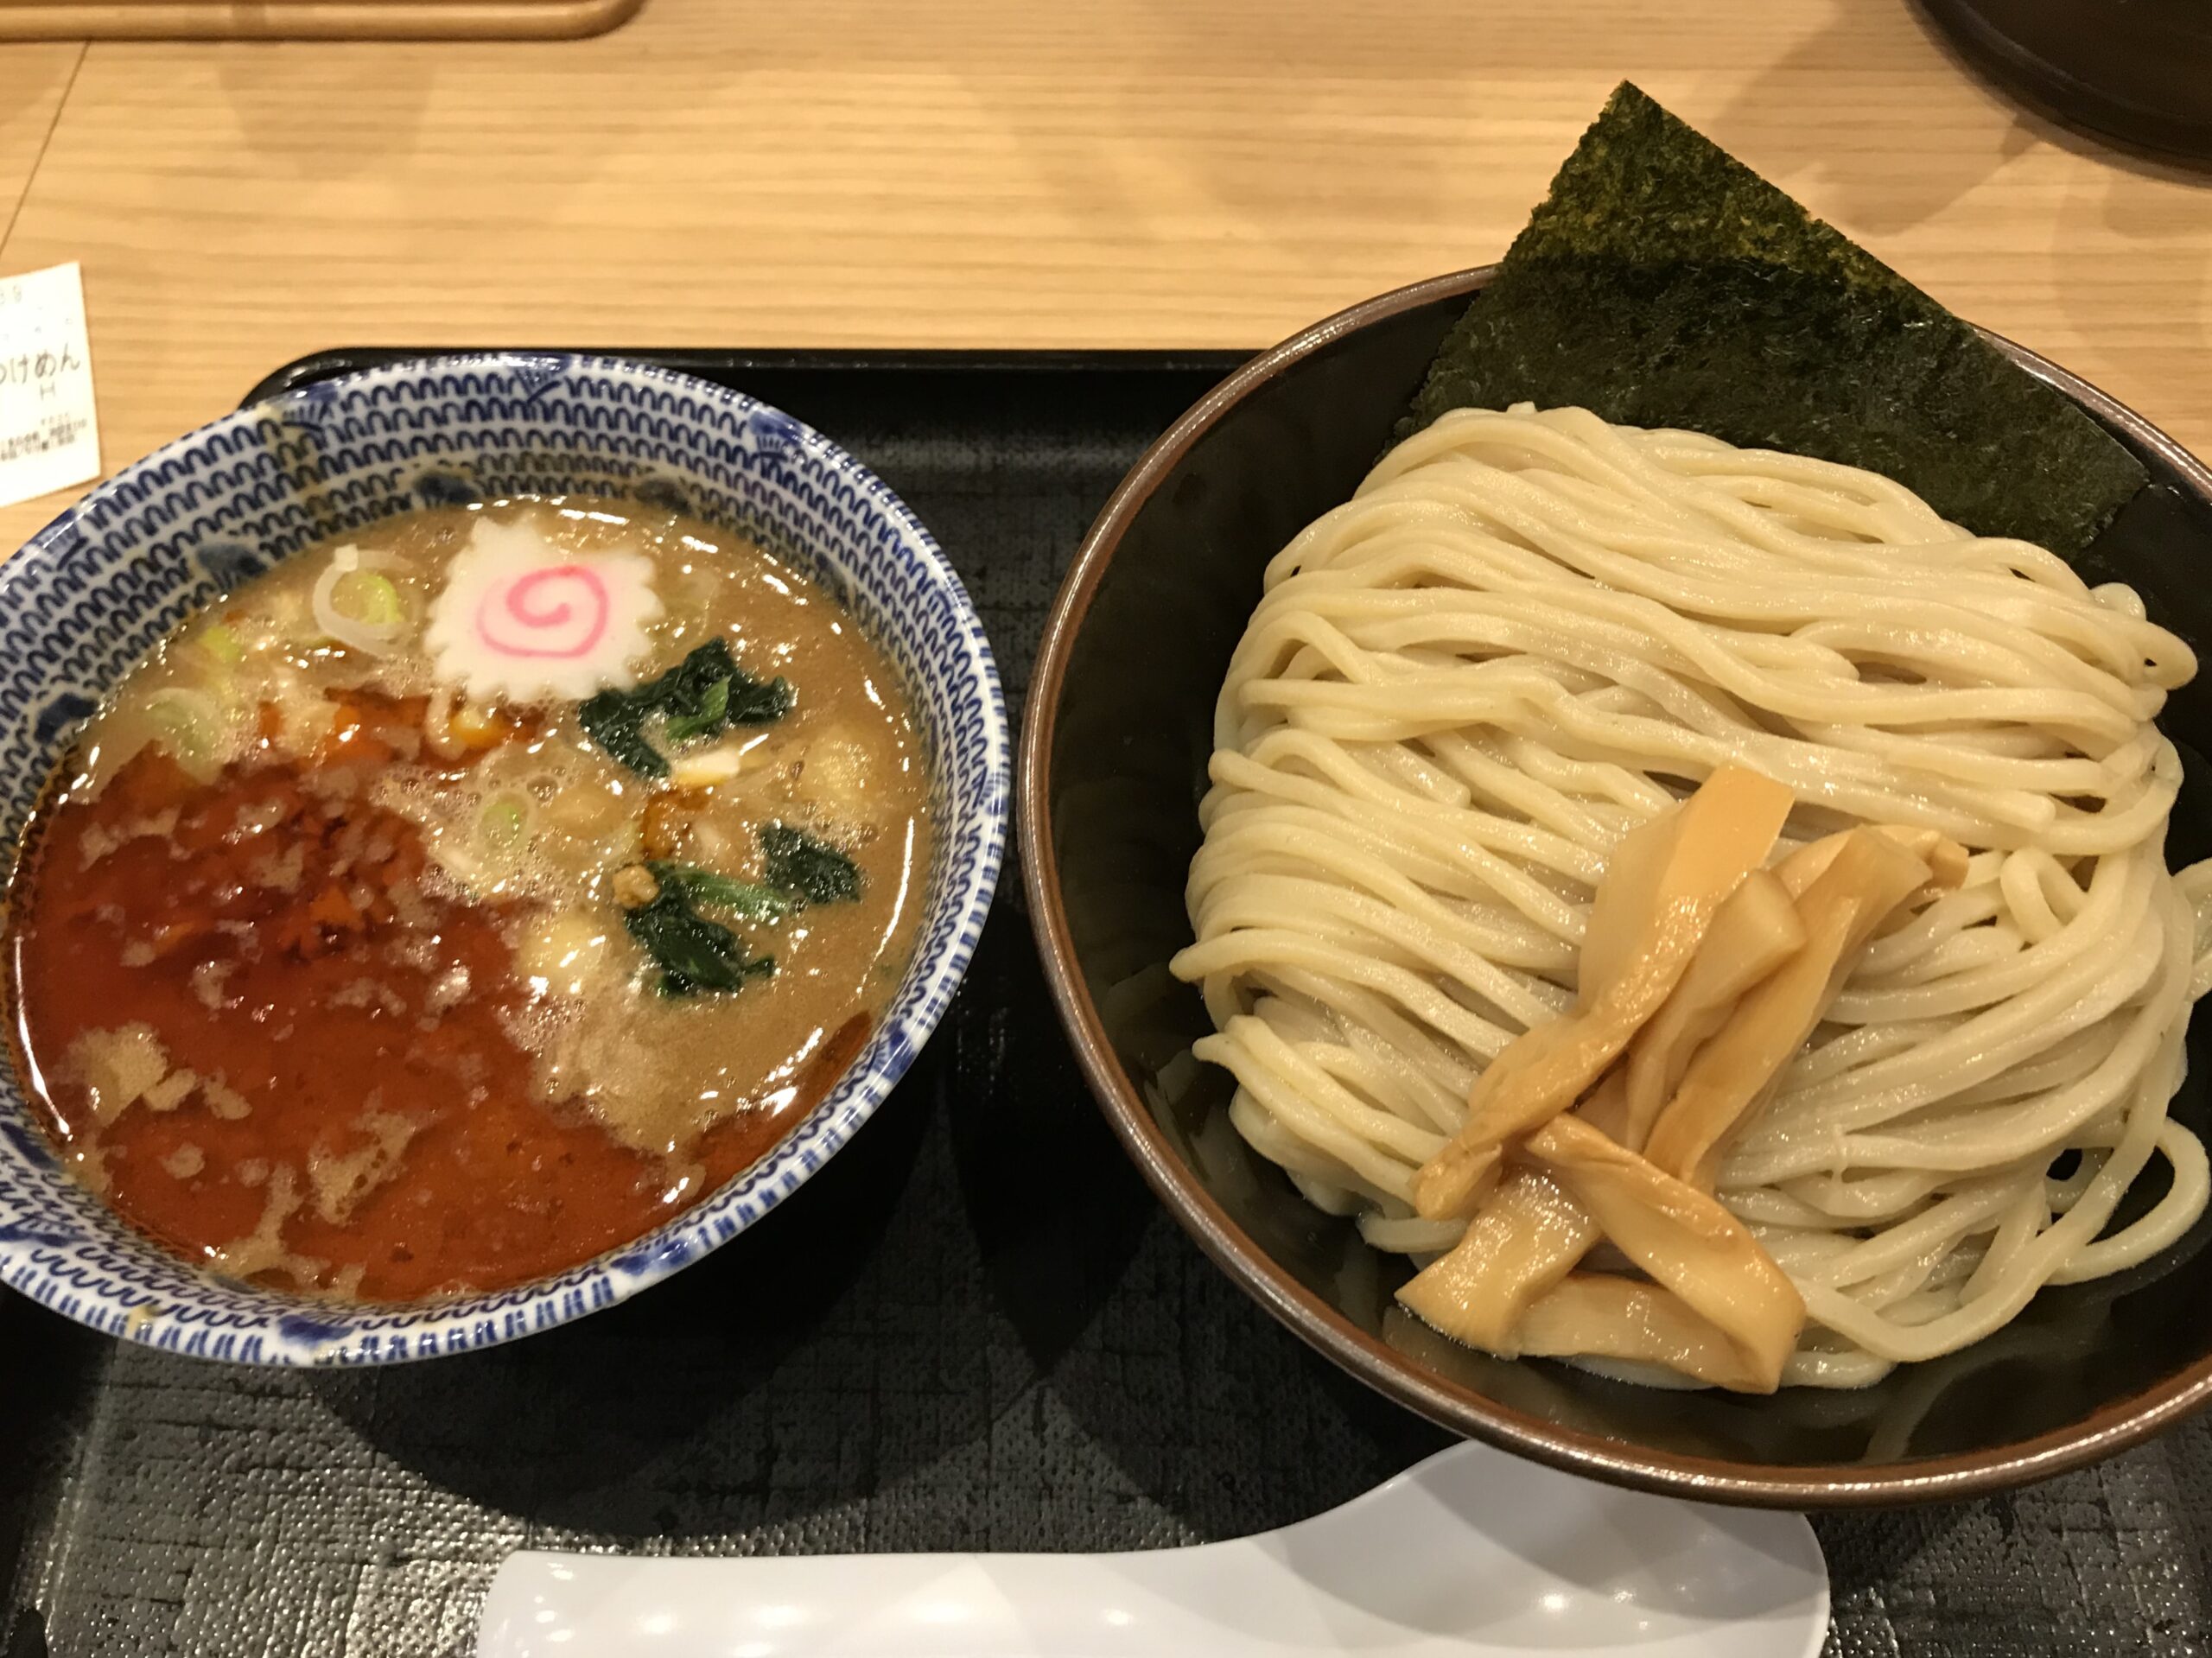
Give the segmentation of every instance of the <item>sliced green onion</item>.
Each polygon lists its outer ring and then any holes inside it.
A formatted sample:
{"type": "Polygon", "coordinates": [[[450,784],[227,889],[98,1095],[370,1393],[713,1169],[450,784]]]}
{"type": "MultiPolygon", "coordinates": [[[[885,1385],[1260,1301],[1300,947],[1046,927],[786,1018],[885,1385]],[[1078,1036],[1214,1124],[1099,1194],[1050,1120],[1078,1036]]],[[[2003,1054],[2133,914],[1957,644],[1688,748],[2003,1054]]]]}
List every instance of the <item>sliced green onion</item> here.
{"type": "Polygon", "coordinates": [[[219,705],[207,693],[180,687],[168,687],[152,693],[145,705],[145,715],[156,743],[187,772],[203,782],[211,779],[220,768],[224,720],[219,705]]]}
{"type": "Polygon", "coordinates": [[[533,814],[531,804],[518,796],[509,794],[495,797],[483,810],[479,821],[479,836],[486,849],[509,857],[520,852],[530,839],[530,822],[533,814]]]}
{"type": "Polygon", "coordinates": [[[408,626],[407,610],[398,589],[377,570],[405,569],[404,563],[387,554],[348,545],[335,550],[311,590],[310,603],[321,638],[374,657],[391,654],[408,626]]]}
{"type": "Polygon", "coordinates": [[[226,626],[218,623],[210,625],[196,636],[194,643],[218,662],[226,665],[234,665],[243,661],[245,654],[244,647],[234,633],[226,626]]]}
{"type": "Polygon", "coordinates": [[[332,605],[341,615],[379,632],[395,631],[405,621],[405,609],[397,588],[390,580],[372,571],[358,569],[341,575],[332,590],[332,605]]]}

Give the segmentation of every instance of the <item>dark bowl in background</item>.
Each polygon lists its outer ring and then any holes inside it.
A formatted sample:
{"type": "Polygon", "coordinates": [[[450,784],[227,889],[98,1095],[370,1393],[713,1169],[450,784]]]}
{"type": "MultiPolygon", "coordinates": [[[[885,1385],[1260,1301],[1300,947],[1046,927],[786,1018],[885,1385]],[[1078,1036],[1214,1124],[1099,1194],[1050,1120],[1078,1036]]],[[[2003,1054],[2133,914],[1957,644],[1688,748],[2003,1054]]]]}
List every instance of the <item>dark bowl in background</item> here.
{"type": "MultiPolygon", "coordinates": [[[[1872,1506],[1977,1496],[2058,1473],[2134,1444],[2212,1398],[2212,1223],[2158,1261],[2113,1280],[2044,1291],[2012,1324],[1976,1347],[1848,1394],[1796,1388],[1770,1398],[1639,1388],[1546,1361],[1504,1361],[1446,1342],[1395,1307],[1404,1263],[1367,1247],[1349,1223],[1319,1214],[1229,1127],[1227,1074],[1192,1060],[1189,1045],[1210,1029],[1197,991],[1172,979],[1167,960],[1192,937],[1183,902],[1221,678],[1258,594],[1263,563],[1313,518],[1345,499],[1380,453],[1446,330],[1490,273],[1477,270],[1415,284],[1339,314],[1255,359],[1191,410],[1131,470],[1084,543],[1054,604],[1032,683],[1020,760],[1020,842],[1033,922],[1052,990],[1082,1064],[1112,1124],[1158,1195],[1218,1264],[1300,1336],[1382,1393],[1447,1427],[1581,1474],[1706,1500],[1801,1508],[1872,1506]]],[[[1997,339],[1998,346],[2073,398],[2139,454],[2153,480],[2086,555],[2091,581],[2126,578],[2144,593],[2154,616],[2194,643],[2212,637],[2212,473],[2143,420],[2033,354],[1997,339]]],[[[2174,696],[2162,721],[2189,763],[2169,852],[2177,863],[2212,853],[2212,781],[2196,752],[2212,746],[2212,672],[2174,696]]],[[[2205,1133],[2208,1020],[2191,1033],[2191,1077],[2174,1109],[2205,1133]]]]}
{"type": "Polygon", "coordinates": [[[1969,63],[2017,98],[2058,122],[2132,145],[2202,162],[2212,159],[2212,4],[2206,0],[1918,0],[1924,15],[1969,63]]]}

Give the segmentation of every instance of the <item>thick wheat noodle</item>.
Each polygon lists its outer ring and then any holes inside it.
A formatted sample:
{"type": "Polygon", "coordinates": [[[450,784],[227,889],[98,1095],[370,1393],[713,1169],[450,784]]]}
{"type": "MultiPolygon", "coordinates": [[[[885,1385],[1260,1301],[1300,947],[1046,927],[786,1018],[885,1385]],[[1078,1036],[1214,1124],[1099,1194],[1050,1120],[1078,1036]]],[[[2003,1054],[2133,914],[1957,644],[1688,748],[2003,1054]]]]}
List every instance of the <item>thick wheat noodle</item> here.
{"type": "Polygon", "coordinates": [[[1237,1079],[1230,1121],[1324,1209],[1354,1215],[1376,1246],[1427,1257],[1451,1247],[1463,1223],[1419,1219],[1409,1203],[1414,1170],[1460,1123],[1470,1080],[1521,1030],[1570,1007],[1592,892],[1614,843],[1726,763],[1764,771],[1797,796],[1784,848],[1859,822],[1939,829],[1971,850],[1966,883],[1871,943],[1817,1032],[1722,1164],[1718,1192],[1805,1295],[1810,1316],[1787,1381],[1847,1387],[1983,1338],[2044,1286],[2120,1271],[2171,1245],[2205,1210],[2208,1166],[2196,1135],[2170,1117],[2189,1006],[2212,984],[2212,867],[2168,873],[2163,847],[2181,762],[2152,721],[2196,661],[2126,588],[2094,588],[2043,549],[1964,535],[1897,485],[1865,472],[1675,433],[1612,428],[1580,410],[1450,414],[1386,454],[1350,503],[1315,522],[1276,557],[1224,684],[1189,899],[1197,939],[1175,969],[1200,984],[1220,1032],[1197,1049],[1237,1079]],[[2120,1201],[2153,1161],[2164,1165],[2164,1195],[2116,1228],[2120,1201]]]}

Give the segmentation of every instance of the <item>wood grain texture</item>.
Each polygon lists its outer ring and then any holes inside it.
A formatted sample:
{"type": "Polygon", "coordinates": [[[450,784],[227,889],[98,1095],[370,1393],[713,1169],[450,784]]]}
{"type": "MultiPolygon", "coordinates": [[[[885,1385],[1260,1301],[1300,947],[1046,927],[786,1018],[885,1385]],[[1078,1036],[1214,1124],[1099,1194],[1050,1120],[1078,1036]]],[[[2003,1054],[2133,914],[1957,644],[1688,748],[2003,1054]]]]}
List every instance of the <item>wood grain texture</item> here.
{"type": "Polygon", "coordinates": [[[50,134],[67,88],[85,50],[80,42],[56,42],[23,45],[0,45],[0,243],[2,246],[50,134]]]}
{"type": "Polygon", "coordinates": [[[641,0],[0,0],[0,41],[249,39],[317,40],[525,40],[577,38],[605,32],[633,14],[641,0]]]}
{"type": "MultiPolygon", "coordinates": [[[[1257,346],[1379,289],[1497,256],[1616,79],[1639,84],[1966,316],[2037,347],[2133,404],[2199,451],[2212,451],[2212,187],[2200,176],[2125,159],[2019,114],[1970,79],[1929,36],[1904,0],[1689,0],[1662,9],[1636,0],[1388,0],[1352,7],[1316,0],[1103,0],[1062,8],[1016,0],[823,0],[804,6],[734,8],[723,0],[652,0],[629,25],[597,41],[538,45],[93,45],[0,258],[0,270],[76,257],[86,263],[108,456],[123,461],[220,411],[269,367],[311,348],[360,342],[794,345],[1257,346]]],[[[0,511],[0,545],[19,541],[56,503],[0,511]]]]}

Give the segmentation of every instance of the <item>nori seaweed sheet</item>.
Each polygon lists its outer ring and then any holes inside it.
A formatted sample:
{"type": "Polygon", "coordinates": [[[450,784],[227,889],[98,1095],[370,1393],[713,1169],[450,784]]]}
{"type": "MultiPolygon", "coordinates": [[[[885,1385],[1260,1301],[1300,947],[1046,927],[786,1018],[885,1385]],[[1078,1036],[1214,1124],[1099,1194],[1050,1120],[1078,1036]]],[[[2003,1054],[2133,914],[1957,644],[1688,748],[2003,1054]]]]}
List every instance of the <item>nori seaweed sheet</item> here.
{"type": "Polygon", "coordinates": [[[1907,485],[1948,518],[1978,534],[2024,537],[2067,556],[2077,553],[2148,480],[2136,458],[2062,395],[2005,358],[1943,308],[1628,83],[1622,84],[1554,179],[1549,194],[1444,344],[1398,433],[1402,437],[1454,407],[1586,406],[1614,423],[1694,429],[1741,446],[1779,449],[1868,468],[1907,485]]]}

